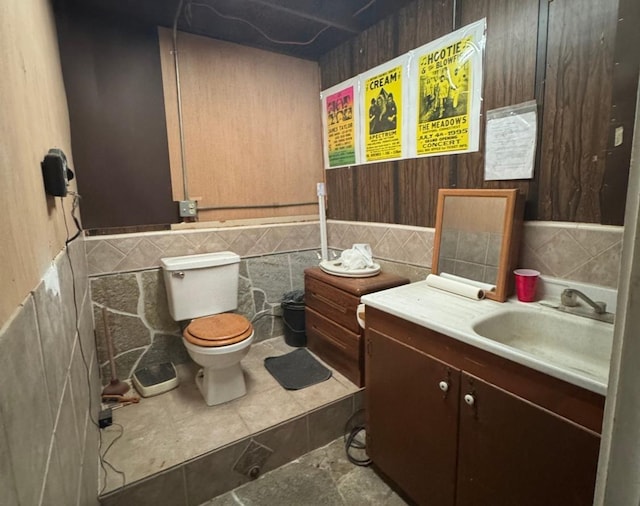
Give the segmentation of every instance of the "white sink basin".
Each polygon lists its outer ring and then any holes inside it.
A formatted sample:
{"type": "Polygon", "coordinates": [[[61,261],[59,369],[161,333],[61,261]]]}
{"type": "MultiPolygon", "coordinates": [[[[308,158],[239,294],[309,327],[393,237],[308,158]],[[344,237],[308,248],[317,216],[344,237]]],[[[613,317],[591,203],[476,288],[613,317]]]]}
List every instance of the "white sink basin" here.
{"type": "Polygon", "coordinates": [[[497,311],[486,317],[477,318],[472,324],[473,331],[482,337],[515,349],[562,368],[567,368],[598,380],[605,380],[608,376],[614,325],[578,316],[556,312],[552,309],[538,309],[510,309],[497,311]]]}

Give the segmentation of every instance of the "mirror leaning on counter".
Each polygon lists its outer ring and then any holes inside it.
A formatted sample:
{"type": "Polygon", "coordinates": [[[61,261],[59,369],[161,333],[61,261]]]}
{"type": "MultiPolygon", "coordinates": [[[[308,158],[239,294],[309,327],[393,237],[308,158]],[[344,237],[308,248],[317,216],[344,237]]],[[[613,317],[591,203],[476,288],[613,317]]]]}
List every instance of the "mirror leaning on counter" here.
{"type": "Polygon", "coordinates": [[[513,290],[513,277],[511,273],[517,264],[524,209],[524,200],[517,189],[439,189],[432,267],[432,274],[450,274],[495,286],[495,290],[488,290],[484,292],[485,297],[497,301],[504,302],[513,290]]]}

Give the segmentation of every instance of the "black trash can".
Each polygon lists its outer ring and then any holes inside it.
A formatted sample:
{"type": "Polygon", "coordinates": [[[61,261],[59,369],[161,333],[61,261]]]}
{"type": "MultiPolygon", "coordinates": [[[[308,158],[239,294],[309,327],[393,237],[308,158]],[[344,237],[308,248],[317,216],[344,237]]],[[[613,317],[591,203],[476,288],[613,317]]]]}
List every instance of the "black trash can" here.
{"type": "Polygon", "coordinates": [[[285,294],[281,303],[285,342],[290,346],[297,347],[302,347],[306,346],[305,320],[305,310],[304,295],[302,291],[297,291],[285,294]]]}

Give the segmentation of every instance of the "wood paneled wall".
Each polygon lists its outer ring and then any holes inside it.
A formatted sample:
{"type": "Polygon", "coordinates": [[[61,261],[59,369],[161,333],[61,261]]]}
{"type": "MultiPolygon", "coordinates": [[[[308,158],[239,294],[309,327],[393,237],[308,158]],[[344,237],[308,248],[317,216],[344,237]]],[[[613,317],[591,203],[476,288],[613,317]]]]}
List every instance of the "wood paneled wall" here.
{"type": "MultiPolygon", "coordinates": [[[[328,202],[327,216],[331,218],[347,220],[413,224],[426,226],[434,220],[437,201],[437,192],[428,192],[429,188],[449,187],[449,176],[451,168],[451,157],[433,157],[427,158],[372,164],[326,171],[328,202]]],[[[323,89],[327,88],[418,46],[422,45],[452,31],[453,23],[453,0],[448,0],[414,2],[391,17],[325,55],[320,62],[323,89]]]]}
{"type": "Polygon", "coordinates": [[[622,196],[626,193],[629,176],[628,166],[630,161],[635,118],[638,78],[640,71],[640,56],[637,50],[640,45],[640,31],[638,27],[640,20],[640,2],[636,0],[619,0],[614,55],[614,66],[612,76],[612,101],[608,124],[609,128],[606,159],[603,177],[603,188],[600,194],[600,200],[609,203],[618,200],[619,206],[607,205],[601,207],[602,223],[622,223],[624,219],[625,207],[622,196]],[[615,133],[617,129],[622,133],[623,143],[615,147],[615,133]]]}
{"type": "Polygon", "coordinates": [[[177,204],[172,201],[157,33],[155,28],[106,15],[71,13],[60,10],[57,14],[60,51],[69,106],[73,147],[78,175],[79,192],[83,195],[81,207],[84,228],[93,229],[174,223],[178,220],[177,204]]]}
{"type": "MultiPolygon", "coordinates": [[[[437,190],[441,188],[518,188],[526,197],[526,219],[574,221],[622,225],[630,156],[612,156],[617,148],[612,147],[609,115],[612,102],[612,80],[616,42],[618,1],[588,0],[567,0],[551,2],[544,0],[417,0],[401,11],[327,54],[321,60],[322,89],[327,88],[387,60],[483,17],[487,18],[487,38],[482,113],[492,109],[534,99],[538,101],[540,122],[536,168],[534,180],[484,182],[484,124],[481,131],[481,150],[476,153],[406,160],[329,170],[326,175],[328,192],[328,218],[434,226],[437,190]],[[616,174],[614,192],[610,183],[612,173],[616,174]]],[[[629,100],[634,101],[637,79],[637,75],[626,78],[625,94],[633,93],[629,100]]],[[[632,47],[627,46],[615,58],[636,61],[632,47]]],[[[624,135],[629,144],[631,134],[627,128],[624,135]]]]}
{"type": "Polygon", "coordinates": [[[614,50],[618,5],[618,1],[574,0],[549,3],[548,45],[542,140],[542,155],[539,182],[539,218],[553,220],[602,222],[602,208],[614,208],[624,203],[626,191],[608,201],[601,200],[606,159],[614,59],[614,50]]]}
{"type": "Polygon", "coordinates": [[[63,149],[73,167],[67,106],[57,45],[54,17],[48,0],[5,0],[0,5],[0,43],[5,50],[0,58],[2,65],[0,76],[0,184],[2,190],[3,213],[0,218],[0,233],[2,240],[0,251],[0,285],[2,289],[0,300],[0,328],[4,325],[30,292],[35,288],[52,261],[64,246],[66,237],[64,215],[68,220],[70,228],[74,227],[70,217],[72,198],[46,197],[40,164],[49,149],[55,147],[63,149]]]}
{"type": "MultiPolygon", "coordinates": [[[[316,182],[323,181],[321,141],[318,63],[179,32],[178,47],[185,144],[185,156],[190,198],[199,197],[199,220],[206,221],[317,214],[316,182]]],[[[160,29],[160,47],[174,200],[183,200],[183,190],[171,30],[160,29]]]]}

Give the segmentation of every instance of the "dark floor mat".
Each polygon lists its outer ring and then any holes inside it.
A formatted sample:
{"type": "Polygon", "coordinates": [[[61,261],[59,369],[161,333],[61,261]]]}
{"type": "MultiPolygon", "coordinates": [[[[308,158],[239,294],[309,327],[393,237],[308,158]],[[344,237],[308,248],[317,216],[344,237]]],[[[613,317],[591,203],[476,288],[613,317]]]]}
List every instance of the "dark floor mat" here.
{"type": "Polygon", "coordinates": [[[329,379],[332,375],[332,372],[317,360],[304,348],[300,348],[282,356],[265,358],[264,363],[265,367],[271,374],[285,389],[292,390],[298,390],[329,379]]]}

